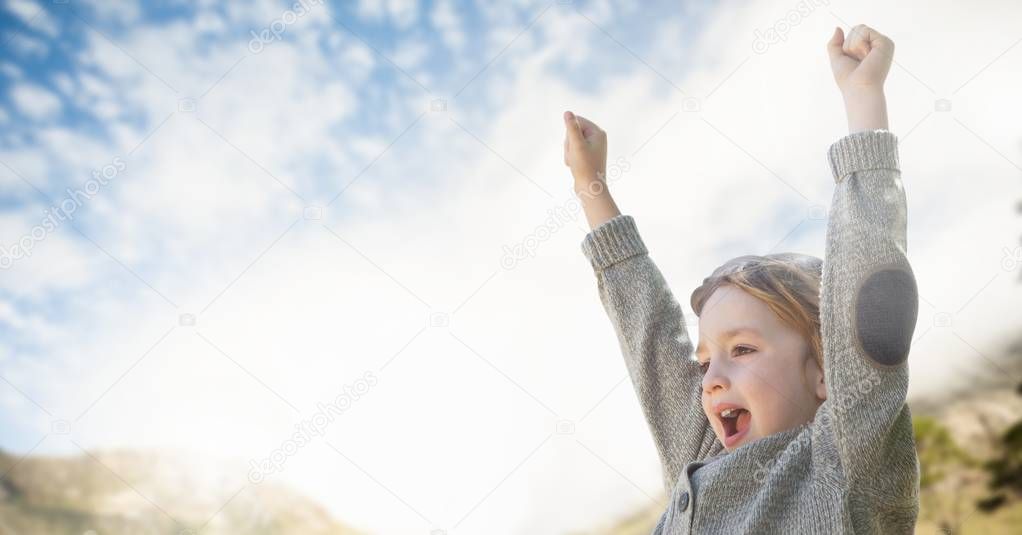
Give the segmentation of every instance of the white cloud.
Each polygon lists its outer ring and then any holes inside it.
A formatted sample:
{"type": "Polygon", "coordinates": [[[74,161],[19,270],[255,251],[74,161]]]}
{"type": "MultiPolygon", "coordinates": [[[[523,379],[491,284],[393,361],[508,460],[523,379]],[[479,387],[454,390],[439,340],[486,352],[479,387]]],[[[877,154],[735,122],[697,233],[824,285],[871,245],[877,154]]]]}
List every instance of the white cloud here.
{"type": "Polygon", "coordinates": [[[391,60],[400,67],[405,70],[411,70],[419,67],[422,61],[428,56],[429,50],[429,44],[423,41],[418,41],[406,40],[398,44],[391,56],[391,60]]]}
{"type": "Polygon", "coordinates": [[[12,191],[24,191],[24,198],[34,198],[36,192],[30,189],[18,175],[27,178],[38,187],[44,188],[47,183],[46,178],[53,168],[50,156],[37,148],[0,149],[0,160],[15,170],[13,171],[5,166],[0,165],[0,180],[6,186],[11,187],[12,191]]]}
{"type": "Polygon", "coordinates": [[[49,50],[47,43],[39,39],[20,33],[15,32],[8,35],[6,46],[16,52],[23,57],[30,60],[38,60],[43,58],[48,54],[49,50]]]}
{"type": "Polygon", "coordinates": [[[17,83],[10,91],[10,95],[19,111],[29,117],[36,120],[44,120],[52,118],[61,112],[62,107],[60,99],[49,90],[37,85],[25,83],[17,83]]]}
{"type": "Polygon", "coordinates": [[[56,23],[45,9],[36,3],[25,0],[15,0],[7,4],[7,8],[12,12],[18,16],[25,25],[44,34],[51,38],[57,37],[59,30],[56,23]]]}
{"type": "Polygon", "coordinates": [[[359,16],[366,19],[377,21],[381,19],[386,12],[385,0],[359,0],[357,10],[359,16]]]}
{"type": "Polygon", "coordinates": [[[419,15],[418,8],[418,3],[414,0],[387,0],[387,6],[389,14],[399,28],[408,28],[417,21],[419,15]]]}
{"type": "Polygon", "coordinates": [[[96,76],[86,73],[82,73],[78,77],[83,93],[91,99],[97,99],[110,94],[112,91],[110,84],[96,76]]]}
{"type": "Polygon", "coordinates": [[[216,33],[224,30],[225,28],[223,17],[213,11],[201,11],[195,19],[195,29],[199,32],[205,32],[216,33]]]}
{"type": "Polygon", "coordinates": [[[100,0],[88,0],[85,2],[89,7],[89,14],[97,16],[98,22],[110,23],[125,26],[138,22],[141,16],[141,11],[137,0],[125,0],[114,3],[107,2],[100,0]]]}
{"type": "Polygon", "coordinates": [[[360,42],[353,41],[342,41],[334,46],[342,50],[339,55],[342,63],[341,68],[344,68],[354,82],[362,82],[367,78],[376,64],[376,59],[370,49],[360,42]]]}
{"type": "Polygon", "coordinates": [[[3,62],[5,63],[0,64],[0,72],[3,72],[7,76],[12,79],[21,79],[23,76],[23,72],[18,66],[7,62],[3,62]]]}
{"type": "Polygon", "coordinates": [[[439,30],[446,45],[455,51],[460,51],[465,43],[465,35],[460,18],[452,3],[448,0],[441,0],[436,3],[431,16],[432,24],[439,30]]]}
{"type": "Polygon", "coordinates": [[[55,85],[65,97],[71,96],[74,90],[74,83],[68,74],[62,72],[55,75],[53,79],[55,85]]]}
{"type": "Polygon", "coordinates": [[[359,17],[378,22],[382,21],[385,15],[399,28],[408,28],[418,20],[418,3],[413,0],[360,0],[357,9],[359,17]]]}
{"type": "MultiPolygon", "coordinates": [[[[9,294],[25,304],[26,308],[38,298],[49,295],[59,296],[67,292],[73,292],[96,281],[93,275],[102,265],[103,259],[95,255],[87,255],[89,244],[82,242],[77,234],[65,222],[54,231],[44,235],[44,239],[35,243],[30,249],[31,256],[17,260],[4,273],[4,288],[9,294]]],[[[6,233],[0,244],[8,250],[23,237],[32,235],[33,227],[42,227],[46,214],[52,212],[53,206],[38,204],[33,191],[25,208],[12,214],[5,214],[2,220],[6,233]]],[[[33,325],[49,324],[53,329],[66,328],[76,329],[82,326],[78,324],[61,326],[29,310],[26,315],[33,318],[33,325]]],[[[53,338],[33,337],[43,328],[35,327],[22,333],[27,339],[50,343],[57,343],[53,338]]],[[[58,362],[63,358],[64,354],[54,357],[51,363],[58,362]]],[[[19,190],[27,187],[21,183],[19,190]]]]}

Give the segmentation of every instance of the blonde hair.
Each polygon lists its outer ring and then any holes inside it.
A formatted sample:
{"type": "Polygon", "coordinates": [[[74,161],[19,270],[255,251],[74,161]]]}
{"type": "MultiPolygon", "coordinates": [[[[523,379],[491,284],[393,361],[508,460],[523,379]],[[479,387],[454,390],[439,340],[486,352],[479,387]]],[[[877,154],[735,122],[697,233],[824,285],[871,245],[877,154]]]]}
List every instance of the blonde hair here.
{"type": "Polygon", "coordinates": [[[744,255],[731,259],[714,270],[691,294],[691,307],[697,316],[701,316],[706,303],[715,290],[726,284],[732,284],[764,302],[782,321],[803,335],[808,344],[808,352],[823,369],[822,337],[820,327],[819,296],[823,261],[815,256],[793,253],[776,253],[763,256],[755,255],[744,255]]]}

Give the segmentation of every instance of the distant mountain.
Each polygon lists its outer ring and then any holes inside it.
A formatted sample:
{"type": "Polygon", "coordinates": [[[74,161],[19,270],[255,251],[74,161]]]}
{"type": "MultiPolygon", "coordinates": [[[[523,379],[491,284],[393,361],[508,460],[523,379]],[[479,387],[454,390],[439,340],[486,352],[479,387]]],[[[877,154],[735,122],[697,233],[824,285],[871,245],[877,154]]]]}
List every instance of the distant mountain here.
{"type": "Polygon", "coordinates": [[[254,484],[245,480],[245,470],[227,470],[215,463],[201,463],[192,456],[169,453],[119,450],[96,452],[69,457],[14,456],[0,451],[0,534],[83,535],[171,534],[178,535],[203,534],[355,534],[359,532],[336,521],[319,505],[279,485],[269,482],[254,484]]]}

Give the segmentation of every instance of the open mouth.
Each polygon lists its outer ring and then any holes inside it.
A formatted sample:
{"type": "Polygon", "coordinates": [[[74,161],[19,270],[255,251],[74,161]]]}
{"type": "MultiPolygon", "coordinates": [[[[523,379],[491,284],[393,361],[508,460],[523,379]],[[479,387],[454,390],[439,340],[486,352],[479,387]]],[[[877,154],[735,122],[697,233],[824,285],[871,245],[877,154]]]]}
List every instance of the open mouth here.
{"type": "Polygon", "coordinates": [[[724,441],[724,445],[729,448],[733,446],[745,436],[749,430],[751,419],[751,414],[747,409],[734,407],[722,410],[719,414],[725,436],[724,441]]]}

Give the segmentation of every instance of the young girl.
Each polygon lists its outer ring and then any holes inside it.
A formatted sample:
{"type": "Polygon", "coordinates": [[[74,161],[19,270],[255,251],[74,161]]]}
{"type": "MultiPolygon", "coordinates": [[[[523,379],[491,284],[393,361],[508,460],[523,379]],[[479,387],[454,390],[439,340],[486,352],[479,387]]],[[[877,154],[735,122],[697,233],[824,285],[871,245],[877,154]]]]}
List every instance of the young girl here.
{"type": "Polygon", "coordinates": [[[830,145],[827,156],[836,186],[829,213],[824,260],[794,253],[740,256],[717,268],[691,295],[691,306],[699,318],[699,344],[694,349],[680,307],[648,253],[632,216],[621,215],[605,186],[606,134],[590,121],[566,111],[565,163],[569,165],[591,229],[581,246],[596,275],[600,299],[612,323],[660,456],[669,503],[653,533],[912,533],[918,512],[919,471],[906,396],[907,359],[918,313],[917,283],[906,255],[906,203],[900,172],[896,136],[888,131],[883,85],[892,61],[894,45],[889,38],[862,24],[852,29],[847,40],[838,27],[827,45],[833,74],[845,101],[850,133],[830,145]]]}

